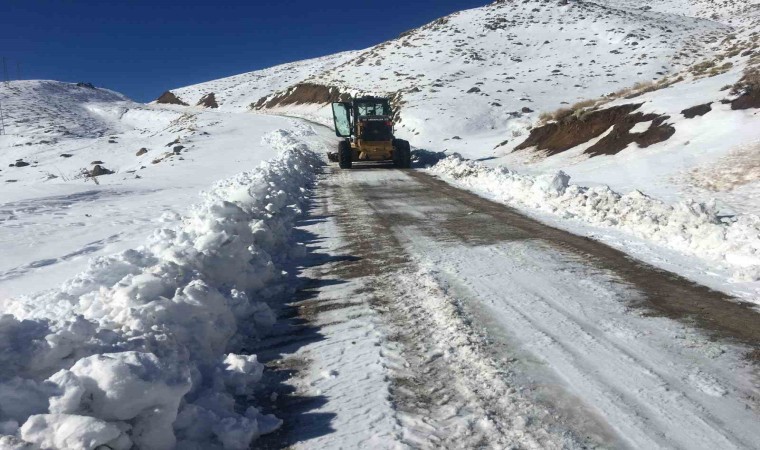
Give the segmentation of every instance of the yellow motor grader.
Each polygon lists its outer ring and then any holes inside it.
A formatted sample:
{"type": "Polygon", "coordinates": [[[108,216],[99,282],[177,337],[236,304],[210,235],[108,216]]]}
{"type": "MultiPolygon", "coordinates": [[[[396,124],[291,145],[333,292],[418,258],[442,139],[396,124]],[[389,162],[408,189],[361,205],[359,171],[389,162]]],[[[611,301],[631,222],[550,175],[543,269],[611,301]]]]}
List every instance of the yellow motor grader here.
{"type": "Polygon", "coordinates": [[[394,138],[391,104],[387,98],[371,97],[361,97],[349,102],[337,102],[332,105],[336,135],[345,139],[340,142],[337,157],[340,169],[351,169],[353,162],[364,161],[392,161],[397,168],[409,168],[411,164],[411,157],[410,146],[407,141],[394,138]]]}

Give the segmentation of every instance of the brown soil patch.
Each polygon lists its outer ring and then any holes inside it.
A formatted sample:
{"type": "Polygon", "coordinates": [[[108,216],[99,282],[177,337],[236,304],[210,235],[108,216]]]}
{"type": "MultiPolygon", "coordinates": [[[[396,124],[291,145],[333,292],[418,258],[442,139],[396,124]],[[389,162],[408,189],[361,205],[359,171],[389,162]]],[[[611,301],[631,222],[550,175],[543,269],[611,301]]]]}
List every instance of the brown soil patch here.
{"type": "Polygon", "coordinates": [[[706,103],[708,104],[699,105],[684,109],[681,113],[686,119],[690,119],[707,114],[708,112],[712,111],[711,103],[706,103]]]}
{"type": "Polygon", "coordinates": [[[750,90],[731,102],[731,106],[732,110],[744,110],[754,108],[760,108],[760,88],[750,90]]]}
{"type": "Polygon", "coordinates": [[[300,83],[284,91],[277,93],[273,96],[269,97],[263,97],[250,106],[254,109],[267,109],[282,106],[297,104],[324,104],[342,101],[349,101],[352,96],[340,92],[338,88],[311,83],[300,83]]]}
{"type": "Polygon", "coordinates": [[[209,108],[213,108],[215,109],[219,107],[219,106],[215,98],[215,94],[213,92],[205,95],[201,98],[197,104],[197,106],[201,106],[209,108]]]}
{"type": "Polygon", "coordinates": [[[760,68],[751,68],[746,70],[743,76],[733,87],[732,94],[740,96],[731,102],[732,110],[744,110],[754,108],[760,108],[760,68]]]}
{"type": "Polygon", "coordinates": [[[675,129],[664,122],[670,117],[653,114],[634,113],[642,104],[629,104],[600,110],[571,115],[558,122],[550,123],[532,130],[528,138],[514,150],[521,150],[534,147],[538,150],[546,151],[548,157],[568,150],[600,136],[612,127],[610,134],[584,152],[592,156],[603,155],[614,155],[626,148],[629,144],[635,142],[642,147],[647,147],[653,144],[667,140],[675,133],[675,129]],[[630,133],[631,129],[638,123],[653,121],[649,129],[642,133],[630,133]]]}
{"type": "Polygon", "coordinates": [[[184,102],[180,99],[175,94],[170,91],[165,91],[161,96],[156,99],[156,103],[163,104],[170,104],[188,106],[188,104],[184,102]]]}

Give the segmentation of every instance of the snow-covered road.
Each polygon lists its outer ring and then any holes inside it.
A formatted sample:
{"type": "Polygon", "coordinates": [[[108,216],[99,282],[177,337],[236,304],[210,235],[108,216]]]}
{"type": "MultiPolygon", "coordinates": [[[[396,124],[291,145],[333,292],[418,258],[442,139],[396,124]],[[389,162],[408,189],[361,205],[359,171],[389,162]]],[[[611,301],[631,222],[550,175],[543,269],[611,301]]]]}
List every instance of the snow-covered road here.
{"type": "Polygon", "coordinates": [[[601,446],[644,448],[760,448],[756,424],[760,418],[760,399],[755,362],[760,330],[760,315],[723,295],[636,261],[605,245],[542,225],[510,209],[448,185],[421,172],[362,166],[349,172],[330,168],[323,176],[308,220],[301,227],[311,252],[300,269],[307,285],[292,306],[293,322],[259,349],[270,355],[270,367],[291,377],[284,392],[272,404],[286,420],[283,430],[264,439],[267,446],[293,445],[297,448],[475,448],[575,448],[601,446]],[[283,339],[295,330],[302,338],[283,339]]]}

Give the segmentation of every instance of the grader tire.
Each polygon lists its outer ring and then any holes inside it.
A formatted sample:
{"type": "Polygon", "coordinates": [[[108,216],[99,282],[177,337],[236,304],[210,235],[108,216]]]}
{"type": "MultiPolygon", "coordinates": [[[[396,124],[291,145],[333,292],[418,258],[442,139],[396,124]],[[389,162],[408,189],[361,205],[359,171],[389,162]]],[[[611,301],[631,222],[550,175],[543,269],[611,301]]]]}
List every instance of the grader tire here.
{"type": "Polygon", "coordinates": [[[408,141],[402,140],[397,140],[394,155],[394,164],[399,168],[405,168],[407,169],[411,167],[411,153],[410,146],[408,141]]]}
{"type": "Polygon", "coordinates": [[[352,169],[352,162],[351,147],[349,142],[345,141],[341,141],[339,144],[338,153],[338,157],[339,167],[342,169],[352,169]]]}

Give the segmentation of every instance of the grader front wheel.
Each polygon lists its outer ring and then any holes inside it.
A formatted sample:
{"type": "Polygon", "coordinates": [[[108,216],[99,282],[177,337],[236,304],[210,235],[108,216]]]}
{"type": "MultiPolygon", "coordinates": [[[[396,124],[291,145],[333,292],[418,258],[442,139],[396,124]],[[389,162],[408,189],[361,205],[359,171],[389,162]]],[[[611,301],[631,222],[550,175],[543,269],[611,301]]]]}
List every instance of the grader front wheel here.
{"type": "Polygon", "coordinates": [[[352,169],[352,160],[351,147],[349,141],[341,141],[339,144],[338,153],[338,157],[339,167],[342,169],[352,169]]]}

